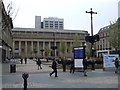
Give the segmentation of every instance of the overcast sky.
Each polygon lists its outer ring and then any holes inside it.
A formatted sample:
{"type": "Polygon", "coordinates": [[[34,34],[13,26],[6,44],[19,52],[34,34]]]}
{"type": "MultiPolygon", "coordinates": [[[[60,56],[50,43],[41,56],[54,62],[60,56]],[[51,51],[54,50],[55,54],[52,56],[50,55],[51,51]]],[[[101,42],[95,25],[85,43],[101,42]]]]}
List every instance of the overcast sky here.
{"type": "MultiPolygon", "coordinates": [[[[90,14],[84,12],[86,11],[90,11],[90,8],[93,8],[93,11],[97,12],[98,14],[93,15],[93,26],[94,30],[93,31],[95,35],[100,29],[101,28],[106,26],[110,24],[110,21],[114,21],[117,19],[118,15],[118,1],[120,1],[120,0],[12,0],[16,8],[19,8],[19,12],[18,12],[17,16],[13,22],[15,28],[16,27],[33,28],[35,27],[35,16],[41,16],[43,21],[43,18],[52,17],[56,17],[65,19],[64,20],[64,29],[79,30],[85,30],[91,33],[90,26],[90,14]]],[[[6,3],[10,0],[4,0],[5,4],[6,3]]]]}

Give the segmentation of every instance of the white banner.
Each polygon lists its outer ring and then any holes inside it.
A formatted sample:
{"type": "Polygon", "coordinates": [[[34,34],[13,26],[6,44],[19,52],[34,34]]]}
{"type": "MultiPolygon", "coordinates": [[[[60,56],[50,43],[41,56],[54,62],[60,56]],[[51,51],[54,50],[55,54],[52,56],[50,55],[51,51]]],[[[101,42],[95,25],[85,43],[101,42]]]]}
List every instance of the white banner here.
{"type": "Polygon", "coordinates": [[[117,54],[110,54],[108,55],[103,55],[103,65],[104,69],[106,67],[115,67],[114,62],[117,57],[119,60],[119,55],[117,54]]]}

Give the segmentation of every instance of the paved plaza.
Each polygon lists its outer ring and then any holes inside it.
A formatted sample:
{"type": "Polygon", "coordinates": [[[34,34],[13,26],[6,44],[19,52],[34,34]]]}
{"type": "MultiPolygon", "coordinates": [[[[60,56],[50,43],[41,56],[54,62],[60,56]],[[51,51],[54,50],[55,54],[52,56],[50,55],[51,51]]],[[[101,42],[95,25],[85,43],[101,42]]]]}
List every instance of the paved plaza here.
{"type": "MultiPolygon", "coordinates": [[[[49,73],[53,70],[50,68],[50,64],[51,62],[42,65],[43,69],[37,70],[37,66],[35,62],[33,60],[29,60],[27,64],[23,64],[17,63],[16,68],[16,73],[10,73],[9,70],[4,71],[2,78],[2,88],[23,88],[23,81],[22,74],[26,72],[27,73],[29,74],[28,83],[28,88],[118,88],[118,74],[115,74],[114,71],[104,71],[101,69],[97,69],[94,71],[88,70],[88,76],[86,77],[83,76],[83,72],[76,72],[73,74],[68,72],[70,71],[68,69],[66,72],[62,72],[62,69],[59,69],[58,72],[58,76],[56,79],[53,74],[52,78],[51,76],[50,78],[49,73]]],[[[7,64],[5,64],[7,68],[7,65],[9,68],[9,65],[7,64]]]]}

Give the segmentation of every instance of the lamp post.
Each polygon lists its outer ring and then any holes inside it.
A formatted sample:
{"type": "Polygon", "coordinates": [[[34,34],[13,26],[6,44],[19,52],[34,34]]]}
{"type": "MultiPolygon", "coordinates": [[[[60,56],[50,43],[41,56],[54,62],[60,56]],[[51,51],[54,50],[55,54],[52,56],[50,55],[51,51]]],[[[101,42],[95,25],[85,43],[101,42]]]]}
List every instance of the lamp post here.
{"type": "Polygon", "coordinates": [[[51,48],[53,51],[54,52],[53,57],[55,58],[56,57],[55,52],[55,51],[57,48],[57,46],[55,44],[55,32],[53,32],[53,46],[51,46],[51,48]]]}
{"type": "Polygon", "coordinates": [[[42,55],[42,59],[43,59],[43,55],[44,49],[39,50],[41,51],[42,55]]]}
{"type": "MultiPolygon", "coordinates": [[[[93,39],[93,19],[92,15],[95,14],[97,14],[97,12],[93,12],[92,9],[92,7],[89,12],[87,10],[86,13],[90,13],[91,17],[91,36],[93,39]]],[[[91,42],[91,49],[90,47],[91,53],[91,57],[93,57],[92,50],[94,42],[91,42]]]]}

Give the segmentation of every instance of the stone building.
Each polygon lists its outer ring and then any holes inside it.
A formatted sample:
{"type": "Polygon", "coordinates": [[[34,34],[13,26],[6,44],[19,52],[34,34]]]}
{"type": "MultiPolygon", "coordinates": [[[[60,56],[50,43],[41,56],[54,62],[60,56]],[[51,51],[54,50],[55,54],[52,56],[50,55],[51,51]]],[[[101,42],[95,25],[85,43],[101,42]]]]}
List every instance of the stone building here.
{"type": "Polygon", "coordinates": [[[57,57],[61,56],[60,48],[61,44],[61,40],[65,42],[66,48],[65,52],[66,51],[65,55],[68,57],[71,57],[72,53],[72,49],[71,47],[74,41],[73,38],[75,34],[78,34],[79,38],[79,40],[82,42],[81,47],[85,42],[85,36],[89,35],[87,31],[81,30],[63,30],[47,29],[43,29],[27,28],[15,28],[12,30],[13,38],[13,51],[14,57],[39,57],[43,56],[44,57],[48,56],[52,56],[54,55],[54,51],[51,48],[51,46],[57,46],[57,49],[55,51],[55,56],[57,57]],[[50,51],[49,52],[49,53],[46,52],[50,51]],[[44,50],[43,52],[41,51],[44,50]]]}
{"type": "Polygon", "coordinates": [[[100,38],[100,40],[99,41],[95,43],[96,47],[96,50],[111,50],[111,47],[109,41],[107,39],[109,36],[109,26],[108,26],[101,28],[98,33],[98,34],[100,38]]]}
{"type": "Polygon", "coordinates": [[[11,30],[13,27],[12,19],[11,18],[6,12],[4,5],[2,1],[0,1],[0,15],[1,13],[0,18],[0,59],[1,61],[5,61],[7,57],[10,58],[11,56],[11,54],[12,50],[11,52],[12,48],[12,30],[11,30]]]}

